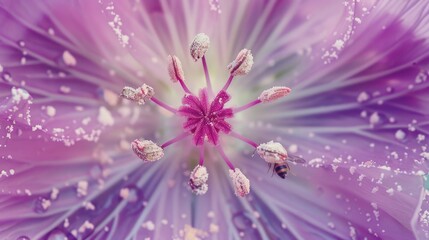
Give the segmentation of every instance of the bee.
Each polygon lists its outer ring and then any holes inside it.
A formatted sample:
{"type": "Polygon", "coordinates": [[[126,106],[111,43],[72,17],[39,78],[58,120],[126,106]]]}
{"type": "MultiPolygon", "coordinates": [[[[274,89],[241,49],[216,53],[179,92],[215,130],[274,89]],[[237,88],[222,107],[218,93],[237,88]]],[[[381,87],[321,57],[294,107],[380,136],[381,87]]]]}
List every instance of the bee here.
{"type": "Polygon", "coordinates": [[[280,177],[284,179],[290,170],[290,166],[289,166],[288,162],[301,163],[301,164],[306,162],[304,159],[293,155],[289,155],[284,147],[280,143],[272,141],[266,142],[268,143],[263,143],[256,147],[255,151],[267,162],[270,170],[273,164],[273,174],[276,173],[280,177]]]}
{"type": "Polygon", "coordinates": [[[288,156],[283,162],[279,163],[277,163],[269,164],[269,169],[271,169],[271,165],[273,165],[273,174],[276,173],[280,178],[285,179],[285,178],[290,170],[291,170],[289,165],[288,162],[291,162],[298,163],[302,164],[306,162],[304,159],[297,156],[292,155],[288,155],[288,156]]]}

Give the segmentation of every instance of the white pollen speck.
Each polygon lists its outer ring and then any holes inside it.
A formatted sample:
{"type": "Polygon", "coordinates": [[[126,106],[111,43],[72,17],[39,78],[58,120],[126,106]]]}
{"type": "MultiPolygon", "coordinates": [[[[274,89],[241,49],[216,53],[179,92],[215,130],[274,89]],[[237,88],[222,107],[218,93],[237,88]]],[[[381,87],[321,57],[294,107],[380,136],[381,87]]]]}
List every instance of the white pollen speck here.
{"type": "Polygon", "coordinates": [[[60,88],[60,92],[65,93],[65,94],[70,93],[71,90],[70,87],[66,86],[61,86],[60,88]]]}
{"type": "Polygon", "coordinates": [[[368,93],[366,92],[362,92],[358,95],[357,100],[357,102],[361,103],[366,101],[369,100],[369,96],[370,97],[368,93]]]}
{"type": "Polygon", "coordinates": [[[298,146],[295,144],[291,144],[288,149],[290,153],[294,153],[293,154],[297,153],[298,149],[298,146]]]}
{"type": "Polygon", "coordinates": [[[90,202],[86,201],[85,200],[82,204],[86,211],[87,210],[95,210],[95,206],[90,202]]]}
{"type": "Polygon", "coordinates": [[[422,134],[418,134],[417,139],[418,143],[419,143],[425,140],[426,136],[422,134]]]}
{"type": "Polygon", "coordinates": [[[341,50],[344,46],[344,41],[340,39],[339,39],[333,44],[333,48],[334,46],[337,50],[341,50]]]}
{"type": "Polygon", "coordinates": [[[70,224],[68,219],[67,217],[64,221],[63,227],[64,226],[66,228],[70,226],[70,224]]]}
{"type": "Polygon", "coordinates": [[[155,224],[151,221],[150,220],[142,224],[142,227],[150,231],[153,231],[155,228],[155,224]]]}
{"type": "Polygon", "coordinates": [[[25,189],[24,191],[28,196],[32,196],[32,194],[30,190],[29,189],[25,189]]]}
{"type": "Polygon", "coordinates": [[[119,96],[111,90],[105,89],[103,92],[103,96],[105,101],[111,106],[116,106],[119,100],[119,96]]]}
{"type": "Polygon", "coordinates": [[[77,185],[77,193],[78,197],[86,196],[87,194],[88,186],[88,182],[86,181],[79,181],[77,185]]]}
{"type": "Polygon", "coordinates": [[[214,218],[215,216],[215,212],[213,211],[209,211],[211,212],[208,212],[207,216],[210,218],[214,218]]]}
{"type": "Polygon", "coordinates": [[[390,188],[385,191],[391,196],[393,196],[394,192],[394,189],[392,188],[390,188]]]}
{"type": "Polygon", "coordinates": [[[28,100],[30,98],[30,94],[25,90],[21,88],[17,88],[13,87],[11,90],[12,97],[12,101],[17,104],[21,102],[21,100],[28,100]]]}
{"type": "Polygon", "coordinates": [[[51,200],[56,200],[58,198],[59,190],[59,189],[54,187],[51,192],[50,196],[51,200]]]}
{"type": "Polygon", "coordinates": [[[129,195],[130,192],[128,188],[122,188],[120,191],[120,196],[122,199],[126,199],[130,196],[129,195]]]}
{"type": "Polygon", "coordinates": [[[395,138],[398,140],[402,140],[404,139],[406,135],[404,131],[400,130],[397,130],[395,134],[395,138]]]}
{"type": "Polygon", "coordinates": [[[86,231],[87,229],[92,230],[94,229],[94,225],[90,222],[87,219],[81,226],[79,229],[79,232],[82,233],[86,231]]]}
{"type": "Polygon", "coordinates": [[[399,158],[399,154],[396,152],[394,151],[389,154],[395,159],[398,159],[399,158]]]}
{"type": "Polygon", "coordinates": [[[48,116],[53,117],[56,115],[56,109],[52,106],[47,106],[46,108],[46,112],[48,116]]]}
{"type": "Polygon", "coordinates": [[[45,210],[47,210],[51,205],[51,201],[43,198],[41,204],[42,208],[45,210]]]}
{"type": "Polygon", "coordinates": [[[84,126],[88,125],[91,120],[91,117],[87,117],[83,119],[81,120],[83,121],[81,121],[83,125],[86,125],[84,126]]]}
{"type": "Polygon", "coordinates": [[[55,33],[54,29],[50,28],[48,30],[48,34],[52,36],[56,35],[55,34],[55,33]]]}
{"type": "Polygon", "coordinates": [[[111,114],[109,110],[103,106],[99,108],[99,112],[97,120],[98,120],[98,122],[105,126],[112,126],[114,123],[114,119],[111,114]]]}
{"type": "Polygon", "coordinates": [[[380,117],[378,113],[377,112],[373,112],[375,113],[372,113],[369,119],[370,124],[373,125],[378,124],[380,121],[380,117]]]}
{"type": "Polygon", "coordinates": [[[67,66],[76,66],[77,62],[76,58],[68,51],[67,50],[63,52],[62,57],[62,58],[64,62],[67,66]]]}
{"type": "Polygon", "coordinates": [[[211,225],[210,223],[209,230],[211,233],[215,233],[219,232],[219,226],[215,224],[212,223],[211,225]]]}
{"type": "Polygon", "coordinates": [[[313,158],[315,159],[312,159],[307,163],[312,166],[317,166],[323,163],[323,160],[320,158],[313,158]]]}

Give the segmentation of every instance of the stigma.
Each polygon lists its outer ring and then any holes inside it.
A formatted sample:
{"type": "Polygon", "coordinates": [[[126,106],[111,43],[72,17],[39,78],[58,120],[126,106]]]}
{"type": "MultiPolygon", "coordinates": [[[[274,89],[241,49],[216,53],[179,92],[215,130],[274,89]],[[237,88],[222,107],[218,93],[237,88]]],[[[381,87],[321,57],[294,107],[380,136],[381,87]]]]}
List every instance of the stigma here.
{"type": "Polygon", "coordinates": [[[184,72],[181,61],[177,56],[169,55],[167,59],[168,64],[167,69],[172,83],[179,83],[185,93],[179,106],[174,107],[167,104],[155,97],[155,92],[153,88],[145,84],[137,88],[124,87],[120,95],[125,99],[142,105],[149,101],[174,114],[182,124],[181,133],[159,144],[146,139],[136,139],[131,143],[131,147],[137,157],[144,162],[154,162],[162,159],[166,148],[180,141],[191,138],[190,144],[199,150],[199,162],[189,174],[188,188],[196,195],[203,195],[209,190],[208,186],[209,172],[205,165],[205,150],[217,151],[219,156],[229,168],[229,175],[235,195],[239,197],[246,197],[250,192],[250,181],[241,170],[234,165],[225,152],[223,142],[223,136],[232,137],[249,144],[265,162],[277,164],[284,162],[288,156],[286,150],[280,143],[271,141],[259,144],[233,131],[233,127],[229,121],[239,112],[252,108],[261,103],[269,103],[291,94],[291,89],[284,86],[273,87],[263,91],[256,99],[240,107],[227,106],[232,97],[228,92],[228,88],[236,77],[245,76],[252,70],[254,59],[251,50],[243,49],[239,52],[234,60],[226,67],[230,75],[221,89],[216,92],[212,89],[207,61],[205,57],[210,45],[210,39],[206,34],[202,33],[196,35],[190,46],[190,57],[196,62],[201,60],[206,79],[206,86],[195,93],[187,86],[184,72]]]}

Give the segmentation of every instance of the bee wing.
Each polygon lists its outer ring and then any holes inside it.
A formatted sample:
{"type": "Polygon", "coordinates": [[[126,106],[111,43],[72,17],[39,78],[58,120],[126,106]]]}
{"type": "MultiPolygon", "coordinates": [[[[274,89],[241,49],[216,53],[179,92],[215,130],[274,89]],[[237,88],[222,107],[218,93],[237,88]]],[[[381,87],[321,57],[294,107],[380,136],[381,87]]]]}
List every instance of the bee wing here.
{"type": "Polygon", "coordinates": [[[291,162],[298,163],[306,163],[306,160],[300,157],[292,155],[289,155],[287,159],[286,160],[291,162]]]}

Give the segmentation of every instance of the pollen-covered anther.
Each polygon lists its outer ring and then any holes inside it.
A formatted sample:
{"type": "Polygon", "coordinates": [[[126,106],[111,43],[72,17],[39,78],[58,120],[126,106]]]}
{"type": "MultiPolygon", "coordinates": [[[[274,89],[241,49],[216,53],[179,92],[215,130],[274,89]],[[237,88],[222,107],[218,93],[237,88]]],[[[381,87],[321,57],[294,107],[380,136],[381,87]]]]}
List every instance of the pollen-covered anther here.
{"type": "Polygon", "coordinates": [[[208,177],[208,173],[206,167],[205,167],[201,165],[197,165],[193,170],[190,175],[190,178],[188,183],[192,191],[193,192],[198,195],[202,195],[206,193],[208,189],[208,183],[207,185],[208,177]]]}
{"type": "Polygon", "coordinates": [[[288,156],[286,149],[279,143],[278,142],[270,141],[271,142],[264,143],[259,145],[256,149],[261,158],[263,158],[266,162],[271,163],[282,163],[288,156]]]}
{"type": "Polygon", "coordinates": [[[278,87],[273,87],[262,92],[258,99],[262,102],[265,103],[274,101],[289,94],[291,91],[291,89],[287,87],[282,87],[276,86],[278,87]]]}
{"type": "Polygon", "coordinates": [[[230,74],[234,76],[241,75],[245,75],[249,73],[253,65],[253,56],[250,50],[246,49],[242,49],[238,54],[235,60],[229,64],[227,68],[230,72],[230,74]]]}
{"type": "Polygon", "coordinates": [[[203,33],[200,33],[196,35],[193,41],[190,46],[190,53],[195,62],[196,61],[202,57],[204,56],[208,49],[210,44],[210,40],[208,36],[207,35],[203,33]]]}
{"type": "Polygon", "coordinates": [[[181,80],[183,81],[185,80],[184,73],[181,62],[180,61],[177,57],[173,55],[174,56],[169,55],[168,58],[168,70],[171,81],[176,82],[181,80]]]}
{"type": "Polygon", "coordinates": [[[153,162],[158,160],[162,158],[164,155],[163,149],[153,142],[149,140],[137,139],[132,142],[131,146],[135,154],[141,159],[146,162],[153,162]]]}
{"type": "Polygon", "coordinates": [[[145,103],[152,98],[155,93],[153,88],[145,84],[142,85],[142,86],[136,89],[127,86],[122,89],[121,96],[122,97],[131,101],[137,102],[137,103],[141,105],[145,103]]]}
{"type": "Polygon", "coordinates": [[[237,168],[233,169],[235,170],[230,169],[229,172],[234,188],[236,197],[237,196],[243,197],[246,195],[250,193],[250,182],[248,178],[237,168]]]}

